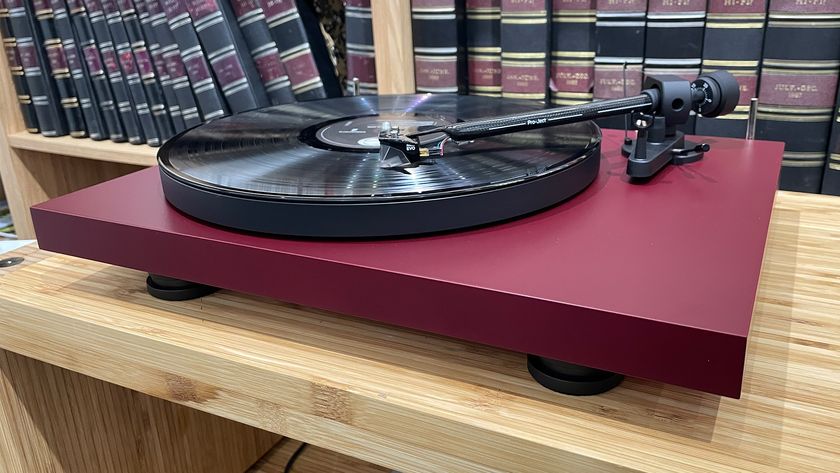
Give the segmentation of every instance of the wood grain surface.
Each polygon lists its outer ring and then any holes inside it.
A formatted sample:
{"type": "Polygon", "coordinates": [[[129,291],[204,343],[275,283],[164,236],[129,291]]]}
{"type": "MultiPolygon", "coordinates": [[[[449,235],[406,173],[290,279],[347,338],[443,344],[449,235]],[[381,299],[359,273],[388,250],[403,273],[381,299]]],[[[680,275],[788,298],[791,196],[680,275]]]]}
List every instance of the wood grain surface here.
{"type": "MultiPolygon", "coordinates": [[[[391,470],[319,447],[308,445],[294,462],[291,468],[291,473],[390,473],[391,470]]],[[[246,473],[283,473],[295,452],[302,446],[302,442],[284,437],[280,442],[268,452],[265,456],[246,473]]]]}
{"type": "Polygon", "coordinates": [[[833,197],[779,192],[773,217],[747,355],[743,398],[736,400],[639,379],[629,379],[608,394],[582,398],[557,395],[538,386],[526,372],[524,355],[224,291],[189,303],[154,300],[144,292],[143,273],[44,252],[30,254],[27,267],[5,269],[0,288],[0,347],[120,385],[405,472],[712,471],[836,471],[840,462],[840,233],[840,200],[833,197]]]}
{"type": "Polygon", "coordinates": [[[371,0],[372,25],[376,55],[375,59],[377,80],[377,90],[380,95],[395,94],[415,94],[414,63],[410,0],[371,0]]]}

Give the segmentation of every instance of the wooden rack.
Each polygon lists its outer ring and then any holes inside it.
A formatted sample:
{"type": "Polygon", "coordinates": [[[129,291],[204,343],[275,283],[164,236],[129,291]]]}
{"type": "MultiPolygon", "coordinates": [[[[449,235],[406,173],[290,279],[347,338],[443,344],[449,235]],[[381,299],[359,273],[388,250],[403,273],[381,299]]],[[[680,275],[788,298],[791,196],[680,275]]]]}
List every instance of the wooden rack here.
{"type": "MultiPolygon", "coordinates": [[[[23,239],[35,238],[29,207],[49,199],[156,164],[156,148],[142,145],[66,137],[52,138],[26,132],[5,56],[0,58],[0,174],[18,236],[23,239]]],[[[373,29],[376,47],[376,63],[378,87],[381,94],[414,93],[414,77],[410,9],[410,0],[372,0],[373,29]]]]}

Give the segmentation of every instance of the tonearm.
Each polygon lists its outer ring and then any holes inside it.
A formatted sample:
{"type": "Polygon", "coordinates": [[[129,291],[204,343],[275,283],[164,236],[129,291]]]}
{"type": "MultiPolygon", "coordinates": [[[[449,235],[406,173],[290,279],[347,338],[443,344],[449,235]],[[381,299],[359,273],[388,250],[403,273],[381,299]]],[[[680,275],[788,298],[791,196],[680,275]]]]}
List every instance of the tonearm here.
{"type": "Polygon", "coordinates": [[[444,143],[449,140],[465,141],[521,131],[530,130],[630,113],[632,126],[638,131],[636,139],[626,142],[622,151],[628,158],[627,174],[638,179],[651,177],[669,163],[679,164],[700,160],[710,145],[688,143],[676,126],[687,122],[692,110],[704,117],[715,117],[733,112],[739,100],[739,86],[734,77],[724,70],[702,75],[692,82],[671,76],[647,77],[640,95],[623,98],[461,122],[445,126],[420,130],[410,134],[402,134],[399,130],[385,129],[380,132],[380,164],[382,168],[401,169],[415,167],[428,162],[433,158],[442,156],[444,143]],[[421,136],[438,135],[432,142],[421,142],[421,136]]]}

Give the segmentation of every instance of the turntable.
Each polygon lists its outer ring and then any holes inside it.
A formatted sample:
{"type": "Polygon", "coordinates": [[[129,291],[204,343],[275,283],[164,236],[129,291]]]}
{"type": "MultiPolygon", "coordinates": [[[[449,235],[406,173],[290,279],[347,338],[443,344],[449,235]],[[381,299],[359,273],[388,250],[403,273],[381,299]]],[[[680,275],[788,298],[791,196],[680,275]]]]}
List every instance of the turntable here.
{"type": "Polygon", "coordinates": [[[781,159],[783,144],[716,138],[692,145],[674,127],[692,111],[711,116],[727,113],[738,99],[732,76],[714,74],[690,83],[671,78],[649,79],[641,96],[548,110],[530,102],[438,95],[357,97],[284,105],[213,121],[177,136],[159,150],[160,166],[110,181],[33,207],[33,217],[41,248],[149,272],[148,289],[154,296],[170,299],[197,297],[222,287],[528,353],[528,368],[540,384],[567,394],[593,394],[613,388],[627,374],[735,397],[739,397],[747,337],[781,159]],[[600,131],[589,119],[630,112],[637,139],[625,140],[619,131],[600,131]]]}

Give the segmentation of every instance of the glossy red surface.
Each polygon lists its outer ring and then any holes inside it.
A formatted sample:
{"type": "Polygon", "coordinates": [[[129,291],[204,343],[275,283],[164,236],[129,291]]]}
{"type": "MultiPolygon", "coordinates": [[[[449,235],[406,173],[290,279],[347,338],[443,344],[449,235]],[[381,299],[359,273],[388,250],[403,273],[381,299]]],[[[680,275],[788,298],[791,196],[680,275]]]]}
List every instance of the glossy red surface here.
{"type": "Polygon", "coordinates": [[[413,328],[730,396],[739,397],[746,344],[783,149],[782,143],[709,138],[712,150],[702,161],[684,166],[669,166],[647,184],[627,183],[624,158],[620,154],[621,132],[604,131],[601,174],[590,187],[574,199],[542,212],[499,225],[428,237],[375,241],[321,241],[284,239],[242,233],[203,224],[174,210],[164,200],[156,167],[49,201],[32,209],[40,245],[44,249],[413,328]]]}

